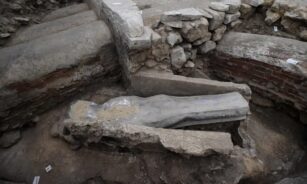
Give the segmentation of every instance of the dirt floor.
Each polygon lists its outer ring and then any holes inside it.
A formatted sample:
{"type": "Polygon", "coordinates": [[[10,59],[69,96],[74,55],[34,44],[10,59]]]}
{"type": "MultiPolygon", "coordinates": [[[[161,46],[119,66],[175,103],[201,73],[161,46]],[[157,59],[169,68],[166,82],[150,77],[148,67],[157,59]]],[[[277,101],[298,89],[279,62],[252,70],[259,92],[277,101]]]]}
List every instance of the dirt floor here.
{"type": "MultiPolygon", "coordinates": [[[[51,136],[51,130],[54,123],[61,121],[65,118],[69,104],[69,102],[48,112],[37,118],[37,122],[36,126],[25,129],[22,133],[22,138],[17,144],[10,148],[0,150],[0,179],[10,181],[32,183],[34,176],[40,176],[40,183],[49,184],[60,184],[81,183],[91,178],[88,182],[105,183],[154,183],[150,176],[154,176],[162,170],[166,172],[177,173],[173,169],[169,167],[168,162],[180,162],[181,158],[177,158],[173,160],[166,156],[161,156],[161,158],[154,158],[149,154],[141,154],[125,152],[117,152],[105,150],[100,150],[92,148],[80,148],[72,147],[59,138],[55,138],[51,136]],[[46,173],[45,168],[49,165],[53,166],[51,172],[46,173]]],[[[288,116],[273,109],[265,108],[261,108],[253,105],[250,119],[248,129],[249,134],[255,139],[258,155],[264,162],[267,174],[264,178],[272,180],[278,179],[288,174],[284,172],[285,169],[289,170],[304,154],[305,137],[303,137],[304,128],[288,116]]],[[[97,103],[102,103],[113,97],[127,94],[121,86],[111,86],[113,87],[100,89],[83,96],[81,99],[93,101],[97,103]]],[[[164,176],[160,175],[162,181],[164,176]]],[[[185,168],[188,170],[192,168],[185,168]]],[[[259,184],[266,182],[259,182],[259,184]]]]}
{"type": "Polygon", "coordinates": [[[277,36],[286,38],[295,39],[299,39],[295,36],[286,32],[282,26],[280,25],[280,21],[277,22],[272,25],[268,25],[264,22],[265,18],[265,12],[256,12],[253,16],[248,19],[244,20],[243,19],[243,23],[237,27],[233,29],[233,31],[240,32],[256,34],[265,35],[277,36]],[[277,29],[277,31],[275,30],[274,29],[274,25],[277,29]]]}

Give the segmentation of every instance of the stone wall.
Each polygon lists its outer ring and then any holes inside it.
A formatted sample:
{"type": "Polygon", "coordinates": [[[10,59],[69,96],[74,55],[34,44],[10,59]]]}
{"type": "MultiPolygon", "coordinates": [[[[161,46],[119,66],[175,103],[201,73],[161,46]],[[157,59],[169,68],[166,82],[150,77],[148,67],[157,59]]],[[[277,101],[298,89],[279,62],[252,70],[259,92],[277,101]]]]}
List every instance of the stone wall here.
{"type": "Polygon", "coordinates": [[[224,79],[241,83],[247,83],[252,89],[254,91],[272,99],[278,102],[283,102],[295,107],[301,110],[307,110],[307,98],[306,94],[307,88],[307,77],[300,75],[296,73],[285,71],[280,67],[268,64],[260,61],[248,59],[240,58],[234,58],[228,55],[219,54],[219,56],[213,58],[215,59],[210,60],[210,68],[214,74],[224,79]]]}

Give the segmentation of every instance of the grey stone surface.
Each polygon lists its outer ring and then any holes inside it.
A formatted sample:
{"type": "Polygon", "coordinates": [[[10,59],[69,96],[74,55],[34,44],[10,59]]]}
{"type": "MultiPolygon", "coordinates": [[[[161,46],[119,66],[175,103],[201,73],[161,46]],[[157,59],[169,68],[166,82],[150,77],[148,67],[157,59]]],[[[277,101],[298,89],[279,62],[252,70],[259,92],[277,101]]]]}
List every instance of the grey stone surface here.
{"type": "Polygon", "coordinates": [[[218,11],[226,12],[229,11],[229,5],[227,5],[221,2],[211,2],[209,6],[211,9],[218,11]]]}
{"type": "Polygon", "coordinates": [[[234,28],[242,24],[243,23],[240,19],[238,20],[237,20],[233,22],[231,22],[230,27],[233,28],[234,28]]]}
{"type": "Polygon", "coordinates": [[[221,26],[215,30],[214,29],[214,33],[212,39],[213,41],[217,41],[221,40],[223,36],[227,29],[227,26],[223,25],[221,26]]]}
{"type": "Polygon", "coordinates": [[[4,133],[5,134],[1,135],[0,140],[0,148],[8,148],[12,146],[18,142],[21,138],[21,132],[18,130],[13,130],[15,131],[11,131],[4,133]]]}
{"type": "Polygon", "coordinates": [[[192,21],[185,21],[181,30],[181,34],[184,38],[190,42],[193,42],[199,39],[201,39],[207,37],[208,37],[209,33],[208,28],[209,24],[206,18],[200,18],[200,20],[192,21]]]}
{"type": "Polygon", "coordinates": [[[200,52],[201,54],[205,54],[215,49],[216,47],[216,42],[210,40],[210,41],[205,42],[201,47],[200,45],[200,52]]]}
{"type": "Polygon", "coordinates": [[[225,12],[220,12],[209,9],[205,9],[205,11],[206,11],[214,17],[211,20],[210,18],[209,25],[210,23],[209,30],[212,31],[214,30],[223,24],[225,16],[225,12]]]}
{"type": "Polygon", "coordinates": [[[305,41],[307,41],[307,30],[305,30],[301,32],[299,36],[301,36],[299,37],[305,41]]]}
{"type": "Polygon", "coordinates": [[[171,58],[171,62],[172,66],[173,66],[178,69],[182,67],[187,60],[185,53],[183,48],[179,46],[177,46],[171,50],[170,54],[171,58]]]}
{"type": "Polygon", "coordinates": [[[224,22],[224,24],[228,24],[237,20],[240,18],[241,14],[242,13],[238,12],[234,14],[226,14],[224,22]]]}
{"type": "Polygon", "coordinates": [[[171,73],[149,72],[140,72],[132,76],[131,90],[134,94],[142,96],[149,96],[161,94],[181,96],[207,95],[228,93],[229,92],[238,92],[242,94],[246,99],[250,99],[251,95],[251,90],[247,85],[243,84],[237,84],[229,82],[222,82],[211,80],[204,79],[200,78],[190,78],[182,76],[170,74],[171,73]]]}
{"type": "Polygon", "coordinates": [[[144,32],[142,36],[136,37],[123,37],[123,41],[125,42],[129,49],[130,50],[138,50],[147,49],[151,47],[152,43],[152,38],[153,30],[150,28],[146,26],[144,28],[144,32]]]}
{"type": "Polygon", "coordinates": [[[248,4],[242,3],[240,7],[241,18],[243,19],[247,19],[251,17],[254,13],[256,9],[256,8],[248,4]]]}
{"type": "Polygon", "coordinates": [[[57,70],[67,68],[78,65],[81,62],[93,57],[96,57],[103,45],[111,44],[113,42],[111,32],[104,22],[100,21],[95,21],[88,24],[85,24],[71,29],[47,36],[28,42],[10,47],[7,47],[0,50],[0,89],[7,85],[18,82],[34,80],[57,70]]]}
{"type": "Polygon", "coordinates": [[[264,4],[264,0],[242,0],[242,3],[248,4],[254,7],[257,7],[264,4]]]}
{"type": "Polygon", "coordinates": [[[97,17],[94,11],[88,10],[89,11],[84,11],[80,13],[77,13],[73,15],[51,21],[46,22],[44,23],[33,25],[19,32],[17,32],[13,39],[10,41],[9,45],[12,45],[35,39],[43,36],[47,36],[73,27],[92,22],[97,20],[97,17]]]}
{"type": "Polygon", "coordinates": [[[230,55],[237,58],[242,58],[251,59],[263,62],[268,64],[273,65],[280,67],[284,70],[292,72],[306,77],[307,73],[306,65],[307,59],[307,43],[301,41],[272,36],[258,35],[254,34],[231,32],[229,32],[224,35],[224,37],[219,43],[217,47],[217,51],[223,53],[230,55]],[[286,61],[291,58],[299,61],[297,65],[286,62],[286,61]]]}
{"type": "Polygon", "coordinates": [[[121,143],[107,143],[117,146],[129,148],[143,148],[140,146],[151,145],[152,151],[164,151],[159,149],[160,146],[165,150],[184,155],[191,156],[208,156],[214,153],[226,155],[230,154],[233,149],[233,145],[231,141],[231,136],[227,133],[212,132],[196,131],[174,130],[156,128],[115,122],[89,121],[76,121],[72,119],[69,119],[64,122],[65,128],[69,130],[71,135],[75,137],[81,136],[85,139],[81,140],[86,144],[93,143],[104,143],[103,138],[105,137],[120,140],[121,143]]]}
{"type": "Polygon", "coordinates": [[[161,18],[161,22],[163,23],[168,22],[185,21],[189,21],[196,20],[200,19],[200,18],[205,16],[202,11],[197,10],[199,9],[191,8],[185,8],[187,9],[182,9],[165,12],[162,14],[161,18]]]}
{"type": "Polygon", "coordinates": [[[301,7],[299,7],[295,9],[287,11],[284,15],[286,16],[284,17],[292,18],[290,19],[305,21],[306,23],[307,19],[307,2],[306,5],[301,7]]]}
{"type": "Polygon", "coordinates": [[[63,8],[56,10],[45,16],[43,20],[44,22],[53,20],[61,18],[68,16],[70,16],[74,14],[89,10],[89,8],[87,4],[85,3],[80,3],[82,4],[77,4],[73,5],[63,8]]]}
{"type": "Polygon", "coordinates": [[[241,3],[241,0],[219,0],[219,2],[221,2],[225,4],[229,5],[229,10],[225,13],[233,14],[231,13],[235,13],[239,11],[241,3]]]}
{"type": "Polygon", "coordinates": [[[125,96],[112,99],[103,104],[99,105],[92,102],[84,101],[78,101],[70,107],[69,115],[69,119],[74,122],[86,123],[87,124],[98,122],[102,124],[107,123],[114,123],[140,125],[145,126],[159,128],[174,128],[204,124],[208,124],[244,120],[249,112],[249,106],[247,101],[237,92],[217,95],[182,97],[178,97],[163,95],[159,95],[146,98],[143,98],[135,96],[125,96]]]}
{"type": "Polygon", "coordinates": [[[281,18],[281,15],[278,13],[270,11],[272,10],[267,10],[266,15],[265,22],[269,25],[271,25],[277,21],[281,18]]]}
{"type": "Polygon", "coordinates": [[[280,181],[274,184],[303,184],[307,183],[307,173],[304,173],[299,176],[294,177],[290,177],[283,179],[280,181]]]}
{"type": "Polygon", "coordinates": [[[110,12],[105,14],[109,14],[114,16],[108,17],[111,21],[115,23],[120,25],[122,29],[122,33],[127,35],[129,37],[133,38],[142,36],[144,32],[144,27],[143,20],[141,12],[133,1],[129,0],[101,0],[102,6],[102,11],[106,12],[110,12]]]}
{"type": "Polygon", "coordinates": [[[169,45],[170,43],[170,46],[175,46],[173,45],[178,44],[182,42],[183,40],[180,34],[176,32],[170,32],[169,34],[168,32],[167,41],[169,45]]]}

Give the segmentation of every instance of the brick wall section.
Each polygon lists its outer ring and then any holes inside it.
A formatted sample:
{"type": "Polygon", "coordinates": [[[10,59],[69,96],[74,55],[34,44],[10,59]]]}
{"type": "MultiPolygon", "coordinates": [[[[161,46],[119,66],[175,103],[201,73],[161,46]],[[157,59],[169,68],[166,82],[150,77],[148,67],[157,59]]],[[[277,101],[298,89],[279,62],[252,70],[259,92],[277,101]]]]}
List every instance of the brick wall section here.
{"type": "Polygon", "coordinates": [[[214,55],[210,56],[209,63],[209,69],[218,77],[228,81],[233,81],[241,83],[247,83],[252,89],[252,90],[272,99],[275,101],[286,103],[298,109],[303,111],[307,111],[307,78],[301,75],[282,70],[282,68],[258,61],[248,59],[240,58],[235,58],[221,53],[217,53],[214,55]]]}

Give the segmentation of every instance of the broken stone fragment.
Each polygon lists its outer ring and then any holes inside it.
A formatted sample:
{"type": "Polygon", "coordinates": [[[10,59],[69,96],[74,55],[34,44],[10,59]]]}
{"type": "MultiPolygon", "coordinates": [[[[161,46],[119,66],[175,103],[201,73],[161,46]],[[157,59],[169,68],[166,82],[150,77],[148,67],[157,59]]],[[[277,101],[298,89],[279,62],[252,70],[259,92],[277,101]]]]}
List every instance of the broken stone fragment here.
{"type": "Polygon", "coordinates": [[[181,21],[174,21],[170,22],[163,22],[164,25],[174,28],[182,28],[183,24],[183,22],[181,21]]]}
{"type": "Polygon", "coordinates": [[[194,68],[195,66],[195,65],[192,61],[188,61],[184,66],[187,68],[194,68]]]}
{"type": "Polygon", "coordinates": [[[300,35],[299,35],[302,40],[307,41],[307,30],[305,30],[301,32],[300,35]]]}
{"type": "Polygon", "coordinates": [[[248,4],[254,7],[257,7],[264,4],[264,0],[242,0],[242,3],[248,4]]]}
{"type": "Polygon", "coordinates": [[[242,3],[240,8],[241,18],[243,19],[247,19],[251,17],[254,13],[256,9],[257,8],[255,8],[252,6],[248,4],[242,3]]]}
{"type": "Polygon", "coordinates": [[[212,41],[207,41],[206,43],[201,46],[200,47],[200,52],[201,54],[205,54],[215,49],[216,47],[216,42],[212,41]]]}
{"type": "Polygon", "coordinates": [[[205,42],[210,40],[212,36],[212,33],[210,32],[206,32],[206,34],[204,34],[202,38],[197,40],[194,42],[193,43],[194,46],[198,46],[204,43],[205,42]]]}
{"type": "Polygon", "coordinates": [[[225,13],[232,14],[238,12],[240,8],[241,4],[241,0],[222,0],[219,2],[221,2],[228,5],[229,6],[229,10],[225,13]]]}
{"type": "Polygon", "coordinates": [[[224,34],[227,29],[227,26],[223,25],[221,26],[215,30],[214,31],[213,38],[212,39],[213,41],[217,41],[221,40],[224,34]]]}
{"type": "Polygon", "coordinates": [[[182,66],[186,63],[187,59],[183,48],[179,46],[176,46],[176,47],[172,49],[170,54],[171,56],[171,63],[173,67],[178,68],[176,69],[182,68],[182,66]]]}
{"type": "Polygon", "coordinates": [[[228,24],[239,19],[241,15],[241,14],[242,13],[238,12],[234,14],[226,14],[224,22],[224,24],[228,24]]]}
{"type": "Polygon", "coordinates": [[[209,24],[206,18],[201,18],[200,20],[192,21],[185,21],[181,30],[181,35],[189,42],[193,42],[199,39],[201,39],[207,37],[208,37],[208,26],[209,24]]]}
{"type": "Polygon", "coordinates": [[[285,12],[284,16],[288,18],[295,19],[293,20],[298,20],[307,22],[307,4],[306,7],[301,7],[285,12]]]}
{"type": "Polygon", "coordinates": [[[216,132],[196,131],[178,130],[155,128],[130,124],[124,124],[116,122],[110,122],[76,121],[69,119],[65,121],[65,127],[74,138],[82,137],[83,144],[99,143],[121,147],[130,148],[137,148],[152,151],[163,151],[167,150],[176,153],[188,156],[208,156],[214,154],[218,154],[229,155],[233,150],[233,144],[231,140],[231,135],[228,133],[216,132]],[[115,140],[120,140],[118,141],[106,142],[103,140],[108,140],[110,139],[115,140]]]}
{"type": "Polygon", "coordinates": [[[231,29],[232,28],[235,28],[243,23],[241,20],[237,20],[233,22],[230,24],[231,29]]]}
{"type": "Polygon", "coordinates": [[[161,42],[162,38],[160,35],[161,34],[156,33],[158,32],[152,31],[151,40],[153,45],[155,45],[161,42]]]}
{"type": "Polygon", "coordinates": [[[69,119],[74,122],[78,122],[83,124],[94,123],[104,124],[105,123],[114,123],[140,125],[144,126],[160,128],[170,127],[169,128],[190,126],[200,124],[208,124],[220,122],[227,122],[244,120],[249,112],[249,106],[247,101],[237,92],[217,95],[198,96],[186,97],[176,97],[164,95],[160,95],[144,98],[133,96],[125,96],[112,99],[101,105],[86,101],[78,101],[71,106],[69,113],[69,119]]]}
{"type": "Polygon", "coordinates": [[[157,66],[158,63],[154,60],[150,59],[152,60],[148,60],[145,62],[145,66],[149,68],[153,68],[153,67],[157,66]]]}
{"type": "Polygon", "coordinates": [[[182,42],[183,40],[180,34],[176,32],[171,32],[169,33],[168,34],[167,39],[167,43],[171,46],[173,47],[175,45],[182,42]]]}
{"type": "Polygon", "coordinates": [[[265,20],[266,24],[271,25],[277,21],[281,18],[281,15],[278,13],[270,11],[272,10],[267,10],[266,15],[266,16],[265,20]]]}
{"type": "Polygon", "coordinates": [[[290,11],[296,9],[298,7],[299,7],[298,1],[290,0],[275,0],[272,6],[271,5],[271,10],[274,12],[279,12],[277,13],[283,14],[287,11],[290,11]]]}
{"type": "Polygon", "coordinates": [[[28,24],[30,20],[30,18],[24,17],[14,17],[14,21],[15,20],[21,23],[22,24],[28,24]]]}
{"type": "Polygon", "coordinates": [[[207,8],[207,9],[204,10],[206,11],[212,15],[213,17],[213,18],[209,20],[210,25],[209,28],[210,31],[214,30],[223,24],[225,16],[225,12],[221,12],[213,10],[207,8]]]}
{"type": "Polygon", "coordinates": [[[176,10],[172,11],[164,12],[161,17],[161,22],[165,24],[165,23],[183,21],[191,21],[200,19],[200,18],[205,16],[202,12],[197,9],[193,8],[188,8],[184,9],[176,10]]]}
{"type": "Polygon", "coordinates": [[[0,138],[0,148],[8,148],[16,144],[21,138],[21,132],[19,130],[15,130],[13,131],[5,132],[0,138]]]}
{"type": "Polygon", "coordinates": [[[180,46],[186,51],[191,51],[192,49],[192,44],[188,43],[185,43],[180,46]]]}
{"type": "Polygon", "coordinates": [[[0,38],[7,38],[11,36],[11,34],[9,33],[1,33],[0,36],[0,38]]]}
{"type": "Polygon", "coordinates": [[[196,9],[199,11],[203,14],[205,18],[210,19],[214,18],[213,17],[211,14],[206,11],[202,9],[196,9]]]}
{"type": "Polygon", "coordinates": [[[217,2],[211,2],[209,6],[211,9],[218,11],[227,12],[229,9],[229,5],[223,4],[225,3],[217,2]]]}
{"type": "Polygon", "coordinates": [[[301,31],[300,29],[303,24],[301,23],[303,22],[293,20],[289,18],[283,17],[281,21],[281,23],[285,30],[290,33],[297,35],[299,35],[301,31]]]}

